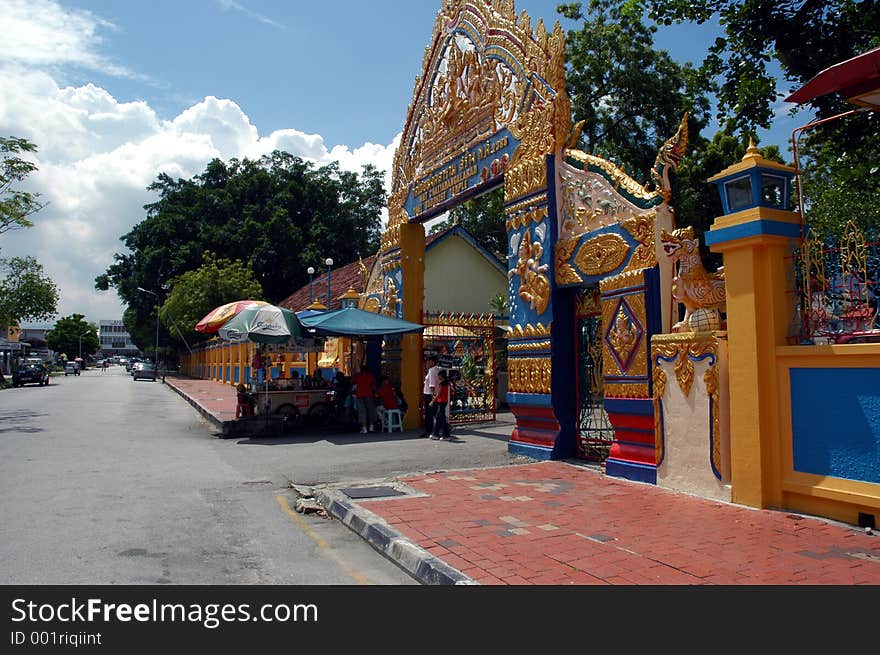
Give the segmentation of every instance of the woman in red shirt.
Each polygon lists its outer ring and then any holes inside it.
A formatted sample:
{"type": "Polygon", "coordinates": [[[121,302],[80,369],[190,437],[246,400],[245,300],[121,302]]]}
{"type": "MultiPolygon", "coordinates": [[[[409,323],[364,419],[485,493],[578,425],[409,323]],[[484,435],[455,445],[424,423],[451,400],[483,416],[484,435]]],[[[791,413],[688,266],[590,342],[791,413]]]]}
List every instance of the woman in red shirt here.
{"type": "Polygon", "coordinates": [[[436,394],[431,401],[436,410],[434,424],[434,431],[430,438],[436,440],[452,440],[449,423],[447,417],[447,409],[450,398],[451,386],[449,381],[447,372],[441,369],[439,372],[439,383],[436,394]]]}

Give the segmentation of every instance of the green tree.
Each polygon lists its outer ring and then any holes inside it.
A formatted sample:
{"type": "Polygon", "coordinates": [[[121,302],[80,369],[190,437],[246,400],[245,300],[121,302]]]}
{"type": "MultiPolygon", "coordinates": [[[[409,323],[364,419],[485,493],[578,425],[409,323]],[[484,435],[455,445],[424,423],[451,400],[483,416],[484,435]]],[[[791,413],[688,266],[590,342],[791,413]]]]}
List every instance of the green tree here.
{"type": "Polygon", "coordinates": [[[2,165],[0,165],[0,234],[13,229],[33,226],[27,217],[39,211],[43,206],[39,201],[40,194],[19,190],[16,185],[22,183],[29,174],[37,170],[37,165],[18,156],[19,154],[36,152],[37,147],[25,139],[14,137],[0,137],[0,153],[2,153],[2,165]]]}
{"type": "Polygon", "coordinates": [[[80,355],[80,344],[81,346],[81,355],[84,359],[88,356],[93,355],[99,346],[98,329],[94,324],[87,323],[82,314],[75,313],[69,316],[60,318],[46,336],[46,342],[49,348],[58,353],[63,353],[67,354],[69,361],[80,355]]]}
{"type": "Polygon", "coordinates": [[[171,290],[159,311],[160,320],[169,329],[171,334],[177,338],[189,343],[206,339],[212,336],[199,333],[194,330],[195,324],[211,310],[225,303],[246,299],[262,300],[263,294],[261,285],[255,280],[251,266],[238,261],[232,261],[220,258],[211,253],[205,253],[202,266],[193,271],[189,271],[171,280],[171,290]]]}
{"type": "Polygon", "coordinates": [[[330,257],[341,264],[374,254],[379,244],[381,211],[386,201],[381,172],[368,165],[358,174],[341,171],[336,163],[319,168],[288,153],[276,151],[257,160],[210,161],[203,173],[189,180],[173,179],[163,172],[148,188],[158,194],[156,202],[146,205],[146,218],[121,238],[129,252],[114,255],[115,261],[95,282],[98,289],[116,288],[118,295],[130,306],[122,318],[135,343],[142,349],[153,343],[147,327],[155,317],[153,297],[138,291],[140,286],[158,294],[161,305],[167,297],[170,280],[201,266],[204,251],[250,266],[268,301],[278,302],[308,281],[307,269],[330,257]]]}
{"type": "Polygon", "coordinates": [[[24,321],[37,321],[49,319],[55,315],[59,294],[54,282],[44,273],[42,265],[32,256],[0,259],[0,300],[0,326],[16,325],[24,321]]]}
{"type": "MultiPolygon", "coordinates": [[[[700,75],[718,81],[717,116],[730,130],[745,134],[770,126],[778,100],[788,94],[779,88],[774,76],[778,67],[790,91],[796,90],[824,69],[880,46],[880,0],[634,0],[634,4],[647,8],[650,17],[664,25],[689,21],[700,23],[716,19],[725,31],[714,43],[700,67],[700,75]]],[[[880,226],[880,213],[876,207],[880,184],[876,162],[880,161],[880,121],[875,111],[829,122],[803,132],[800,162],[806,221],[824,235],[838,234],[849,219],[876,236],[880,226]]],[[[818,119],[828,118],[852,108],[836,93],[810,100],[809,108],[818,119]]]]}
{"type": "Polygon", "coordinates": [[[569,20],[582,22],[579,28],[569,30],[566,35],[567,80],[574,122],[584,120],[582,135],[587,149],[598,151],[604,156],[632,168],[637,179],[646,177],[663,142],[675,133],[683,115],[689,113],[689,133],[696,136],[707,123],[710,108],[709,93],[713,90],[710,80],[689,64],[678,64],[667,52],[654,47],[655,26],[646,24],[642,8],[631,0],[591,0],[559,5],[556,10],[569,20]]]}
{"type": "Polygon", "coordinates": [[[468,200],[450,211],[447,219],[433,226],[431,230],[432,234],[454,226],[460,225],[474,236],[475,240],[502,261],[507,261],[507,240],[504,219],[504,192],[503,187],[499,187],[476,198],[468,200]]]}

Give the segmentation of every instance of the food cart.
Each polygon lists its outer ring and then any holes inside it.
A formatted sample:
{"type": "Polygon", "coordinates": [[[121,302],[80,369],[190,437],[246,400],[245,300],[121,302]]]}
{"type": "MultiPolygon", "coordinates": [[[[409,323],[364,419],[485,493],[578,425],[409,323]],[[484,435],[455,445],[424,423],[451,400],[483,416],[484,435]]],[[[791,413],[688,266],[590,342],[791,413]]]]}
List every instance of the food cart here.
{"type": "Polygon", "coordinates": [[[291,380],[284,380],[271,382],[267,391],[264,384],[254,388],[253,393],[255,401],[256,413],[261,416],[266,414],[283,416],[288,420],[298,422],[304,420],[314,424],[326,424],[332,416],[332,409],[333,405],[329,395],[333,391],[327,387],[307,388],[295,388],[291,380]]]}

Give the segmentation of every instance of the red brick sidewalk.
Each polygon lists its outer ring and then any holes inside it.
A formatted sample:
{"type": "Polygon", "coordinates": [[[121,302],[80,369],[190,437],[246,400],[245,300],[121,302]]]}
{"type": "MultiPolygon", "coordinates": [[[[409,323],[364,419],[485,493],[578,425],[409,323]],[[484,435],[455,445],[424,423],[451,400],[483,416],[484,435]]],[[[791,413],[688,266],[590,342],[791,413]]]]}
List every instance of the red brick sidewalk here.
{"type": "Polygon", "coordinates": [[[167,377],[165,382],[197,408],[207,418],[219,426],[225,421],[235,421],[235,411],[237,403],[237,394],[235,386],[214,381],[188,378],[184,377],[167,377]]]}
{"type": "Polygon", "coordinates": [[[880,536],[818,519],[767,510],[753,510],[608,477],[588,469],[559,462],[542,462],[522,466],[441,473],[401,478],[406,484],[427,495],[361,502],[361,506],[383,518],[391,527],[472,579],[483,584],[619,584],[827,585],[880,584],[880,536]]]}

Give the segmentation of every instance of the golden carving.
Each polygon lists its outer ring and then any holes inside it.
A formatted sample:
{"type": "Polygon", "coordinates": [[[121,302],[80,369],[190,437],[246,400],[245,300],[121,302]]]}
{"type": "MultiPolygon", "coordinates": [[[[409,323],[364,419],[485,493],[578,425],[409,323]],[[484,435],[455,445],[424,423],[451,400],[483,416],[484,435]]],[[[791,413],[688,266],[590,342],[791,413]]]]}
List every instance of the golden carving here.
{"type": "Polygon", "coordinates": [[[720,429],[720,407],[719,384],[719,371],[717,365],[710,365],[704,373],[703,377],[707,395],[709,396],[712,412],[712,425],[711,430],[712,446],[711,455],[713,465],[716,475],[721,473],[721,457],[720,444],[721,440],[720,429]]]}
{"type": "Polygon", "coordinates": [[[508,231],[517,229],[520,227],[527,227],[533,222],[539,223],[548,216],[548,208],[546,206],[523,212],[519,212],[513,215],[508,211],[509,218],[506,221],[506,228],[508,231]]]}
{"type": "Polygon", "coordinates": [[[571,239],[563,241],[558,241],[556,245],[555,265],[556,271],[556,283],[559,285],[577,284],[583,281],[576,271],[568,262],[571,257],[578,242],[578,239],[571,239]]]}
{"type": "Polygon", "coordinates": [[[512,358],[508,360],[509,391],[519,393],[536,393],[549,394],[551,390],[551,360],[547,358],[512,358]]]}
{"type": "Polygon", "coordinates": [[[551,346],[551,341],[540,341],[536,342],[517,343],[509,344],[507,348],[509,352],[514,353],[549,350],[551,346]]]}
{"type": "MultiPolygon", "coordinates": [[[[613,298],[603,299],[602,303],[603,325],[609,325],[616,324],[619,314],[623,311],[621,305],[625,302],[644,333],[644,327],[646,323],[646,309],[644,295],[644,291],[640,290],[622,298],[613,298]]],[[[646,339],[642,339],[637,345],[633,358],[626,370],[622,370],[612,352],[611,346],[603,349],[603,368],[606,376],[613,375],[647,376],[648,372],[647,362],[648,350],[648,344],[646,339]]],[[[621,361],[625,362],[626,358],[618,351],[621,361]]],[[[609,335],[609,341],[613,340],[613,331],[609,335]]]]}
{"type": "Polygon", "coordinates": [[[643,201],[651,201],[662,197],[658,191],[648,189],[628,175],[625,171],[606,159],[578,150],[566,150],[565,155],[581,164],[585,169],[590,166],[600,169],[607,175],[615,189],[621,188],[630,196],[643,201]]]}
{"type": "Polygon", "coordinates": [[[704,310],[709,319],[705,327],[716,329],[722,324],[718,312],[726,309],[726,292],[723,272],[710,273],[704,268],[699,251],[699,241],[694,236],[692,227],[675,229],[672,233],[661,229],[661,242],[664,252],[671,261],[675,270],[672,287],[672,297],[685,306],[685,314],[683,320],[672,326],[672,332],[684,332],[695,331],[690,319],[699,310],[704,310]]]}
{"type": "Polygon", "coordinates": [[[551,325],[549,322],[545,327],[540,321],[535,326],[528,324],[525,326],[517,325],[510,328],[508,335],[510,339],[525,339],[546,337],[550,336],[551,330],[551,325]]]}
{"type": "Polygon", "coordinates": [[[506,213],[508,217],[512,216],[519,213],[524,210],[534,210],[547,203],[547,194],[544,193],[506,207],[506,213]]]}
{"type": "Polygon", "coordinates": [[[661,408],[661,400],[664,393],[667,380],[666,374],[655,360],[652,376],[653,382],[653,399],[655,438],[656,464],[658,465],[662,462],[664,455],[663,422],[661,408]]]}
{"type": "Polygon", "coordinates": [[[638,241],[640,245],[636,247],[624,272],[626,271],[649,268],[657,264],[655,244],[655,230],[656,212],[652,211],[640,214],[634,217],[621,222],[621,226],[629,232],[632,237],[638,241]]]}
{"type": "Polygon", "coordinates": [[[618,398],[645,399],[649,398],[649,391],[647,382],[635,383],[618,383],[605,381],[604,388],[604,396],[610,398],[618,398]]]}
{"type": "Polygon", "coordinates": [[[577,294],[577,301],[576,311],[576,315],[580,317],[602,315],[601,296],[598,287],[590,287],[577,294]]]}
{"type": "Polygon", "coordinates": [[[512,278],[515,274],[520,277],[519,297],[540,315],[545,311],[549,302],[550,292],[550,285],[549,280],[545,274],[549,266],[541,263],[544,250],[540,241],[532,242],[530,230],[527,230],[522,236],[519,251],[519,258],[514,269],[509,270],[508,277],[512,278]]]}
{"type": "Polygon", "coordinates": [[[637,344],[639,336],[638,331],[634,329],[629,317],[621,307],[617,315],[613,329],[609,331],[609,340],[611,345],[618,355],[621,361],[627,361],[637,344]]]}
{"type": "Polygon", "coordinates": [[[581,247],[575,257],[575,262],[580,270],[589,276],[598,276],[617,269],[624,261],[629,251],[629,247],[625,240],[617,234],[610,233],[598,236],[585,242],[581,247]]]}
{"type": "Polygon", "coordinates": [[[644,285],[644,274],[642,270],[628,271],[611,277],[605,278],[600,281],[600,289],[603,294],[631,287],[635,287],[644,285]]]}
{"type": "Polygon", "coordinates": [[[676,134],[664,143],[659,150],[655,163],[650,172],[651,176],[658,188],[659,193],[666,203],[671,200],[672,192],[669,177],[669,168],[676,170],[686,151],[688,136],[688,114],[685,112],[676,134]]]}
{"type": "Polygon", "coordinates": [[[652,360],[657,367],[659,357],[675,362],[674,368],[679,386],[685,397],[689,396],[695,376],[693,362],[708,354],[717,355],[717,342],[713,333],[707,332],[684,335],[656,335],[652,337],[651,343],[652,360]]]}
{"type": "Polygon", "coordinates": [[[364,302],[362,309],[369,312],[374,313],[379,313],[380,308],[380,304],[379,300],[374,296],[372,296],[367,298],[364,302]]]}

